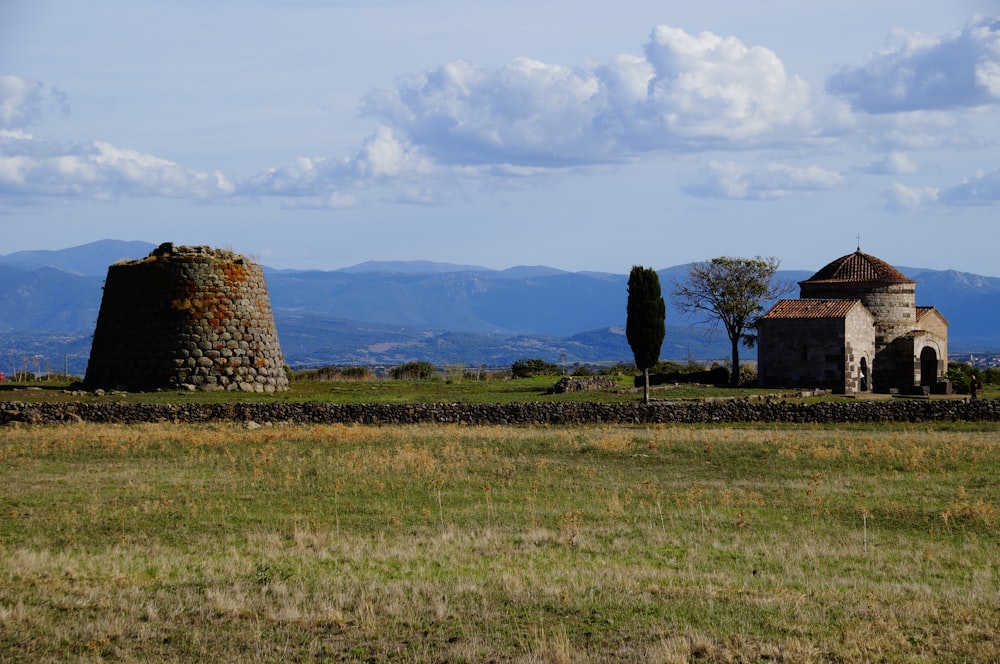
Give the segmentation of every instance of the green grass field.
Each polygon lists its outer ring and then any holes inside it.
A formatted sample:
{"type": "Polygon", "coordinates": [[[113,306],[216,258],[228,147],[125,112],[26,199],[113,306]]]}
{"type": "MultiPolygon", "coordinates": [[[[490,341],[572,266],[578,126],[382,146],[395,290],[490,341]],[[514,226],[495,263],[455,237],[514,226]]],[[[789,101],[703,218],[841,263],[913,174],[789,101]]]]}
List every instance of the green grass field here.
{"type": "MultiPolygon", "coordinates": [[[[547,395],[546,391],[556,383],[559,377],[544,376],[531,378],[483,380],[454,379],[412,380],[293,380],[288,391],[269,395],[256,393],[167,390],[159,392],[136,393],[114,392],[101,397],[89,392],[69,391],[66,383],[32,383],[32,390],[24,390],[26,386],[10,383],[0,386],[0,400],[70,400],[89,401],[112,400],[152,403],[271,401],[339,403],[345,404],[366,403],[445,403],[449,402],[488,403],[549,400],[560,401],[634,401],[637,395],[631,391],[633,377],[618,376],[619,389],[613,390],[590,390],[558,395],[547,395]]],[[[670,395],[687,396],[704,393],[715,388],[687,386],[678,391],[670,390],[670,395]]]]}
{"type": "Polygon", "coordinates": [[[425,427],[174,425],[3,427],[0,442],[0,661],[91,661],[746,662],[959,662],[1000,660],[1000,424],[855,427],[425,427]]]}
{"type": "MultiPolygon", "coordinates": [[[[90,392],[70,391],[68,382],[0,383],[0,401],[116,401],[150,403],[198,403],[256,401],[279,402],[310,402],[348,404],[379,403],[500,403],[531,401],[538,402],[600,402],[609,403],[634,402],[641,399],[641,388],[634,388],[632,375],[615,376],[617,388],[588,390],[559,394],[546,393],[559,379],[555,376],[510,379],[474,380],[460,377],[423,380],[294,380],[288,391],[270,395],[253,393],[169,390],[141,393],[110,392],[101,397],[90,392]]],[[[653,399],[692,399],[726,397],[745,397],[751,395],[793,395],[795,391],[752,387],[732,388],[697,385],[654,386],[651,394],[653,399]]],[[[1000,398],[1000,385],[986,385],[981,392],[981,398],[1000,398]]],[[[889,398],[885,395],[867,394],[864,398],[889,398]]],[[[839,395],[825,398],[844,398],[839,395]]]]}

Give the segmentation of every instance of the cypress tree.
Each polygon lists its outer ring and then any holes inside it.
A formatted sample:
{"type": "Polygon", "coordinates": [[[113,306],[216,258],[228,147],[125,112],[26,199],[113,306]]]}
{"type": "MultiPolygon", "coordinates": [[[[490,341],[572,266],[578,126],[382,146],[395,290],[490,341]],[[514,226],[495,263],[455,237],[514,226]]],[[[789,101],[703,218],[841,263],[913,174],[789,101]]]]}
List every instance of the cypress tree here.
{"type": "Polygon", "coordinates": [[[659,277],[655,270],[636,265],[631,270],[628,285],[626,337],[633,352],[637,369],[643,372],[644,380],[643,402],[649,403],[649,369],[658,362],[662,344],[665,334],[665,303],[661,293],[659,277]]]}

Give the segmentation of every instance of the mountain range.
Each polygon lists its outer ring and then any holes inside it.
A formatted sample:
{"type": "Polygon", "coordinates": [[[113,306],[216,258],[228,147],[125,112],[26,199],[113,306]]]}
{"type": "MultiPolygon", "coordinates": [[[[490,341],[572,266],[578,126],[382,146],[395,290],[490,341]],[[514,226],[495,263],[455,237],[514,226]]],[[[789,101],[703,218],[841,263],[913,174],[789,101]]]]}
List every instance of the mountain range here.
{"type": "MultiPolygon", "coordinates": [[[[328,365],[393,365],[419,360],[439,365],[506,366],[519,359],[536,358],[569,364],[632,361],[624,333],[628,274],[565,271],[543,266],[519,266],[504,270],[424,261],[368,262],[333,271],[264,269],[285,360],[293,367],[328,365]]],[[[156,244],[103,240],[63,250],[22,251],[0,256],[0,368],[84,373],[108,265],[122,259],[145,257],[156,244]]],[[[1000,279],[951,270],[940,271],[902,267],[898,269],[917,282],[917,305],[935,305],[950,322],[951,353],[982,353],[1000,348],[1000,279]]],[[[673,313],[667,294],[674,282],[685,279],[687,264],[658,270],[668,303],[667,332],[661,356],[666,359],[727,359],[728,341],[723,333],[712,334],[705,324],[673,313]]],[[[812,271],[779,270],[775,278],[793,283],[811,277],[812,271]]],[[[753,359],[753,351],[744,351],[743,359],[753,359]]]]}

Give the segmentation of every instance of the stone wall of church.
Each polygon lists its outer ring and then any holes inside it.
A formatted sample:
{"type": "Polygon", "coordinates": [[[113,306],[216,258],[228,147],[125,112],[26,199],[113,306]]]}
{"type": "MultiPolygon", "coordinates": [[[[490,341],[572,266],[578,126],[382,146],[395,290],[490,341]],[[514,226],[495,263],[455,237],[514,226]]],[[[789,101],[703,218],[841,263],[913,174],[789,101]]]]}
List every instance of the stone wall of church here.
{"type": "Polygon", "coordinates": [[[763,319],[758,327],[758,381],[762,387],[809,387],[830,389],[840,392],[844,391],[846,382],[845,332],[842,320],[818,319],[763,319]]]}
{"type": "Polygon", "coordinates": [[[824,388],[840,393],[852,393],[860,390],[862,357],[870,370],[875,355],[872,331],[873,318],[864,308],[856,306],[842,319],[762,319],[758,327],[758,381],[763,387],[824,388]]]}
{"type": "Polygon", "coordinates": [[[800,298],[859,299],[873,315],[876,321],[875,339],[876,347],[879,351],[894,339],[914,330],[916,326],[915,283],[878,284],[843,282],[831,283],[830,282],[800,282],[800,298]]]}
{"type": "MultiPolygon", "coordinates": [[[[946,341],[948,333],[948,325],[945,319],[936,310],[932,310],[923,317],[919,323],[919,329],[929,332],[938,338],[946,341]]],[[[946,355],[947,348],[946,343],[944,350],[946,355]]]]}
{"type": "Polygon", "coordinates": [[[166,242],[143,260],[122,262],[109,267],[85,381],[88,387],[115,388],[140,391],[174,387],[193,389],[273,392],[289,388],[262,268],[233,252],[202,247],[176,247],[166,242]]]}
{"type": "Polygon", "coordinates": [[[916,327],[915,283],[899,283],[873,288],[860,298],[862,302],[875,317],[876,325],[875,345],[878,350],[894,339],[913,331],[916,327]]]}
{"type": "Polygon", "coordinates": [[[846,356],[845,379],[844,392],[849,393],[871,390],[873,386],[872,381],[872,368],[875,355],[875,346],[873,333],[874,319],[868,310],[856,305],[847,315],[845,321],[846,356]],[[868,368],[863,387],[861,371],[862,362],[868,368]]]}

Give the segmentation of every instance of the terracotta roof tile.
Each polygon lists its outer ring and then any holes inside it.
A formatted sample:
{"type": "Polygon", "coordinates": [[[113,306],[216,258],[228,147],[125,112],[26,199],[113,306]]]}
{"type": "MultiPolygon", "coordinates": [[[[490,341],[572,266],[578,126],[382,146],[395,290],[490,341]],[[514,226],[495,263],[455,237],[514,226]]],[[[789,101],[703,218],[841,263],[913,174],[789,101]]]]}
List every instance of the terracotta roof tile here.
{"type": "Polygon", "coordinates": [[[815,319],[831,319],[844,318],[855,305],[859,304],[860,300],[828,299],[788,299],[778,301],[763,318],[768,319],[810,318],[815,319]]]}
{"type": "Polygon", "coordinates": [[[912,283],[912,281],[888,263],[858,250],[853,253],[839,258],[825,266],[810,278],[806,282],[839,282],[862,283],[912,283]]]}

